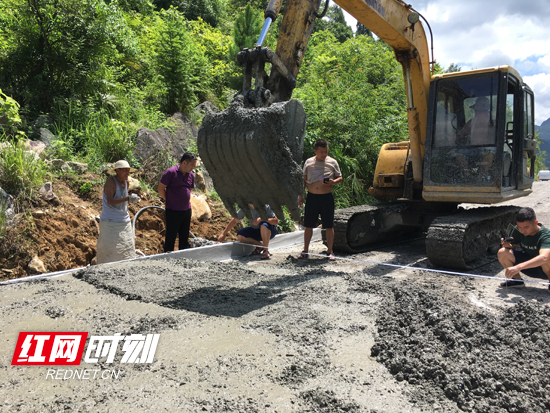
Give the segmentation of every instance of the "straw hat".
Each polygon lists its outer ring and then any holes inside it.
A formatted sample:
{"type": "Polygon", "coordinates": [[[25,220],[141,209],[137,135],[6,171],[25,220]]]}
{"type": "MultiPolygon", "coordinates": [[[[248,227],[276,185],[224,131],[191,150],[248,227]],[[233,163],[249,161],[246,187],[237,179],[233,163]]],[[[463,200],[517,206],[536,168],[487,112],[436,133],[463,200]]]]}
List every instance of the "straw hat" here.
{"type": "Polygon", "coordinates": [[[111,175],[115,175],[116,173],[115,169],[129,168],[130,170],[130,172],[134,172],[138,170],[134,168],[131,168],[128,162],[124,160],[120,160],[116,162],[112,168],[107,170],[107,173],[111,175]]]}

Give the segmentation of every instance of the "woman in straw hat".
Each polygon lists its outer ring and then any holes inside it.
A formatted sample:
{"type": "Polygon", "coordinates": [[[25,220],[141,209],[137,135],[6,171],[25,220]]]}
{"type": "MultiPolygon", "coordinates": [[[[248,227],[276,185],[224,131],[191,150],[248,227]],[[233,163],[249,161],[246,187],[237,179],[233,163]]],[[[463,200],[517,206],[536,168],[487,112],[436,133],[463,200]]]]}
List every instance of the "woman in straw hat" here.
{"type": "Polygon", "coordinates": [[[97,244],[97,264],[118,261],[126,259],[135,258],[135,239],[128,210],[128,202],[137,202],[141,199],[135,194],[128,194],[129,183],[128,178],[130,173],[137,170],[131,167],[126,160],[120,160],[115,163],[114,168],[108,171],[109,174],[115,176],[109,176],[104,186],[103,194],[102,211],[100,218],[100,232],[97,244]]]}

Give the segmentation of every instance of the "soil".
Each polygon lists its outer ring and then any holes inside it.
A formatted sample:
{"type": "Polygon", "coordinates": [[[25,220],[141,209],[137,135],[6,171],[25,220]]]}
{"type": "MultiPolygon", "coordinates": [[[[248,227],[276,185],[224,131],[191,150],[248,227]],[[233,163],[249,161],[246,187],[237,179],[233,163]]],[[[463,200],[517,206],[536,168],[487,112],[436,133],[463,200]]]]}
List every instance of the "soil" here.
{"type": "MultiPolygon", "coordinates": [[[[531,277],[525,287],[499,288],[504,272],[494,260],[462,276],[436,271],[425,257],[424,239],[415,239],[359,254],[347,255],[332,263],[320,254],[326,249],[321,243],[312,244],[310,259],[296,259],[301,245],[271,251],[271,261],[251,256],[225,263],[204,262],[181,259],[152,260],[87,267],[67,276],[0,286],[0,410],[8,412],[95,411],[145,411],[334,412],[543,412],[550,411],[550,347],[550,293],[546,285],[531,277]],[[161,334],[152,364],[121,363],[122,347],[111,365],[102,359],[96,364],[81,362],[80,366],[10,366],[20,331],[83,331],[100,336],[143,334],[161,334]],[[49,368],[62,369],[62,377],[69,368],[119,372],[119,377],[59,380],[46,377],[49,368]]],[[[550,223],[549,183],[536,182],[533,195],[506,203],[533,207],[542,223],[550,223]]]]}
{"type": "MultiPolygon", "coordinates": [[[[7,230],[4,241],[0,247],[0,281],[38,274],[27,266],[35,255],[42,261],[47,272],[52,272],[83,267],[91,263],[96,254],[96,244],[99,232],[98,219],[101,212],[101,201],[104,178],[91,173],[76,178],[69,176],[53,181],[53,189],[58,198],[53,202],[48,202],[38,199],[28,206],[24,214],[20,214],[17,225],[7,230]],[[78,189],[85,183],[92,183],[92,190],[83,194],[78,189]]],[[[164,211],[157,209],[147,209],[140,214],[136,223],[136,248],[146,255],[162,253],[165,231],[165,223],[164,211]]],[[[200,221],[193,217],[191,224],[191,231],[195,236],[203,239],[215,241],[231,218],[221,203],[208,198],[212,214],[212,219],[200,221]]],[[[131,220],[141,208],[153,205],[164,207],[156,193],[141,191],[141,202],[129,205],[131,220]]],[[[241,228],[238,224],[228,235],[227,240],[236,240],[236,232],[241,228]]],[[[197,195],[202,193],[196,190],[197,195]]]]}

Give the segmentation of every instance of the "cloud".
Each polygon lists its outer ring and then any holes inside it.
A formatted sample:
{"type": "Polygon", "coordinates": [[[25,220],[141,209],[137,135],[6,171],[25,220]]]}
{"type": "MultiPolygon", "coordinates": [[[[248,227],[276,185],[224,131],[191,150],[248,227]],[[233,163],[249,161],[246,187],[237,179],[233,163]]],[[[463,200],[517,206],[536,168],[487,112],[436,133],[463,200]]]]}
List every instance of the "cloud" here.
{"type": "Polygon", "coordinates": [[[535,124],[540,125],[546,120],[550,118],[550,74],[546,73],[541,73],[531,76],[527,76],[523,78],[524,82],[529,85],[534,92],[535,96],[535,124]]]}
{"type": "Polygon", "coordinates": [[[524,81],[535,91],[536,122],[539,124],[550,117],[550,49],[548,45],[550,40],[550,1],[532,0],[464,0],[453,2],[442,0],[414,0],[413,7],[426,18],[433,32],[434,44],[434,58],[445,69],[453,62],[464,71],[477,68],[511,65],[520,71],[524,81]]]}

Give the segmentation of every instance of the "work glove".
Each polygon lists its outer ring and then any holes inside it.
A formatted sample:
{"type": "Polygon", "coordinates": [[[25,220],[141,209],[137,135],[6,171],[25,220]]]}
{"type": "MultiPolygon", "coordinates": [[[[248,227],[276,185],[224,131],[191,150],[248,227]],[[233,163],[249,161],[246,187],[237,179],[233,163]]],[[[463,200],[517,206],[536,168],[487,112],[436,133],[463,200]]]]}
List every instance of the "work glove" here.
{"type": "Polygon", "coordinates": [[[129,201],[133,203],[138,203],[140,201],[140,197],[137,194],[133,193],[129,195],[129,201]]]}

